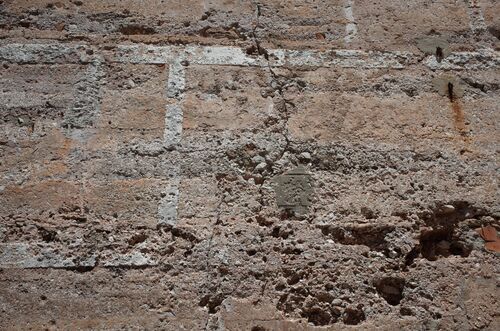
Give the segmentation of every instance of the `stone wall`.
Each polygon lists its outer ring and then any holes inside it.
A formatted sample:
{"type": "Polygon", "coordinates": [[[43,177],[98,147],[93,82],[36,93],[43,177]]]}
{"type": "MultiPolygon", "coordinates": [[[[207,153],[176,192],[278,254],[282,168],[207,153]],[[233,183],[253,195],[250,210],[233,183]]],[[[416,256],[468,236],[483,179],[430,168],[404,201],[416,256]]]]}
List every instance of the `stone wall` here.
{"type": "Polygon", "coordinates": [[[477,229],[499,229],[500,208],[498,186],[500,27],[500,7],[496,0],[328,0],[250,1],[226,0],[3,0],[0,9],[0,330],[128,329],[199,330],[500,330],[498,310],[500,265],[493,240],[477,229]],[[486,249],[484,237],[493,243],[486,249]]]}

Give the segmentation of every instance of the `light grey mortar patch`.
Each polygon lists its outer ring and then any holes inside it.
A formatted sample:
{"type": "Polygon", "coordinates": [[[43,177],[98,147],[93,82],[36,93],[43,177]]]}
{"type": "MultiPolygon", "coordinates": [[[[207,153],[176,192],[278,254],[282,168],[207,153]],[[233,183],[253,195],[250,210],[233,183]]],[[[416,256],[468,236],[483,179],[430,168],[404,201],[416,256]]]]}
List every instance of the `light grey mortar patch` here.
{"type": "MultiPolygon", "coordinates": [[[[0,224],[0,241],[3,241],[7,238],[5,237],[6,231],[7,231],[5,226],[0,224]]],[[[0,193],[4,190],[4,186],[2,185],[0,185],[0,193]]]]}
{"type": "Polygon", "coordinates": [[[178,206],[179,196],[179,180],[175,179],[162,193],[162,197],[158,209],[158,225],[163,226],[175,226],[177,221],[178,206]]]}
{"type": "MultiPolygon", "coordinates": [[[[120,45],[113,51],[103,53],[112,53],[109,57],[112,62],[153,64],[178,63],[182,59],[194,64],[207,65],[268,66],[268,62],[264,59],[248,56],[242,48],[221,46],[190,46],[184,47],[176,46],[130,45],[120,45]]],[[[395,51],[388,52],[352,50],[316,51],[307,51],[276,49],[269,49],[269,62],[273,67],[292,66],[331,67],[337,66],[348,68],[390,68],[401,69],[418,61],[418,57],[413,53],[395,51]]],[[[95,53],[93,49],[85,45],[67,46],[63,44],[12,44],[0,46],[0,59],[8,62],[27,63],[91,63],[101,60],[101,55],[95,53]]],[[[425,62],[431,69],[474,69],[495,67],[499,65],[499,52],[489,49],[482,49],[477,52],[463,52],[450,54],[448,58],[439,63],[433,57],[429,57],[425,62]]]]}
{"type": "MultiPolygon", "coordinates": [[[[326,51],[303,50],[269,49],[269,62],[273,67],[290,66],[330,67],[359,68],[385,68],[402,69],[411,64],[418,62],[418,56],[410,52],[394,51],[389,52],[352,50],[347,49],[326,51]]],[[[173,66],[180,65],[181,59],[193,64],[206,65],[268,66],[267,61],[260,58],[254,58],[247,55],[243,49],[235,47],[213,46],[188,46],[184,48],[165,46],[121,46],[117,49],[126,49],[133,54],[118,56],[119,60],[123,62],[140,63],[160,63],[171,62],[173,66]],[[172,59],[177,53],[179,58],[172,59]]],[[[483,49],[477,52],[467,52],[453,53],[439,64],[433,56],[426,60],[427,65],[433,67],[434,62],[446,69],[480,68],[481,64],[477,59],[483,59],[487,67],[498,66],[499,52],[489,49],[483,49]]],[[[180,77],[175,68],[170,75],[169,79],[172,83],[180,77]]],[[[172,90],[168,92],[171,96],[176,94],[177,90],[172,90]]]]}
{"type": "Polygon", "coordinates": [[[46,104],[46,99],[42,95],[23,91],[13,91],[11,92],[0,92],[0,99],[2,103],[1,107],[4,109],[19,107],[27,107],[25,108],[31,107],[42,106],[46,104]]]}
{"type": "Polygon", "coordinates": [[[167,85],[167,98],[173,98],[178,100],[182,100],[185,87],[185,73],[184,66],[182,65],[180,60],[176,60],[170,65],[169,70],[169,75],[167,85]]]}
{"type": "Polygon", "coordinates": [[[174,61],[178,56],[179,48],[171,46],[134,45],[120,45],[111,56],[112,62],[143,64],[165,64],[174,61]]]}
{"type": "Polygon", "coordinates": [[[166,109],[165,122],[164,141],[166,146],[177,145],[181,140],[182,132],[183,112],[182,107],[178,104],[173,104],[171,105],[167,105],[166,109]]]}
{"type": "Polygon", "coordinates": [[[346,34],[344,38],[344,42],[348,44],[349,43],[351,42],[356,38],[357,34],[357,25],[354,18],[353,10],[354,4],[354,0],[345,0],[344,5],[344,13],[346,21],[347,21],[345,29],[346,34]]]}
{"type": "Polygon", "coordinates": [[[171,103],[166,106],[164,139],[164,142],[167,147],[179,144],[181,140],[182,133],[183,113],[182,107],[181,105],[184,98],[185,80],[185,71],[184,67],[181,63],[182,58],[179,58],[170,65],[166,94],[169,99],[172,99],[171,103]]]}
{"type": "Polygon", "coordinates": [[[165,151],[165,147],[162,140],[145,141],[141,139],[135,139],[131,141],[130,147],[128,147],[131,153],[141,156],[145,156],[156,157],[164,153],[165,151]]]}
{"type": "MultiPolygon", "coordinates": [[[[184,98],[185,80],[185,70],[182,62],[185,60],[186,54],[178,58],[169,65],[169,75],[166,90],[166,95],[170,100],[171,103],[166,106],[164,140],[164,144],[167,148],[173,146],[180,144],[182,136],[183,114],[182,103],[184,98]]],[[[175,178],[171,184],[166,188],[160,201],[158,209],[158,225],[163,226],[175,226],[177,219],[177,212],[179,196],[179,179],[175,178]]]]}
{"type": "Polygon", "coordinates": [[[484,18],[480,5],[478,4],[478,0],[467,0],[467,10],[470,22],[470,27],[473,32],[479,32],[486,31],[487,27],[484,18]]]}
{"type": "Polygon", "coordinates": [[[0,61],[12,62],[22,64],[42,64],[65,63],[89,63],[99,59],[99,57],[93,48],[86,45],[75,45],[69,46],[58,43],[56,44],[11,44],[0,46],[0,61]]]}
{"type": "Polygon", "coordinates": [[[112,256],[108,259],[103,259],[102,265],[105,267],[136,267],[155,266],[158,264],[152,257],[146,254],[136,251],[131,253],[125,254],[117,254],[112,256]]]}
{"type": "Polygon", "coordinates": [[[76,83],[75,92],[75,101],[73,106],[70,111],[64,113],[63,127],[70,128],[85,128],[92,127],[100,111],[100,106],[101,86],[100,82],[104,75],[100,61],[97,60],[89,65],[87,71],[80,80],[76,83]]]}
{"type": "Polygon", "coordinates": [[[321,51],[308,50],[304,51],[290,50],[270,50],[271,60],[271,65],[275,67],[284,65],[289,66],[333,67],[352,68],[385,68],[402,69],[412,62],[416,61],[415,56],[408,52],[367,52],[355,50],[343,50],[321,51]]]}
{"type": "Polygon", "coordinates": [[[426,66],[433,70],[465,70],[488,69],[496,68],[500,66],[500,52],[489,49],[482,49],[475,52],[457,52],[451,54],[440,62],[438,62],[434,56],[427,57],[423,62],[426,66]]]}
{"type": "Polygon", "coordinates": [[[243,49],[236,47],[227,47],[211,46],[201,47],[195,46],[193,47],[189,46],[185,48],[185,53],[190,62],[201,65],[226,65],[249,66],[267,66],[267,61],[261,57],[254,58],[247,55],[243,49]]]}
{"type": "Polygon", "coordinates": [[[86,267],[94,267],[96,263],[95,257],[89,257],[75,262],[74,258],[65,257],[55,252],[53,248],[48,247],[36,248],[40,252],[35,253],[35,249],[26,243],[9,243],[0,245],[0,268],[63,268],[86,267]]]}

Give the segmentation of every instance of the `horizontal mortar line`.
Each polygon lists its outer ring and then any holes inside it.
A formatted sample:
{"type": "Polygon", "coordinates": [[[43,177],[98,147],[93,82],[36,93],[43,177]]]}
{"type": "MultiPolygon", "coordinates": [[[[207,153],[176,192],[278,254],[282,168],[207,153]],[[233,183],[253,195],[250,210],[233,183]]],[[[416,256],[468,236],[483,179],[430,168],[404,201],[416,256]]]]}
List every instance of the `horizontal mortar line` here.
{"type": "MultiPolygon", "coordinates": [[[[291,66],[320,67],[367,68],[387,68],[402,69],[421,60],[423,55],[400,51],[369,51],[342,49],[321,51],[317,50],[304,50],[272,49],[268,50],[269,61],[261,57],[248,56],[243,48],[231,46],[168,46],[138,45],[119,45],[111,50],[100,50],[95,47],[84,45],[50,44],[7,44],[0,47],[0,60],[22,64],[57,63],[87,63],[99,61],[140,64],[164,64],[173,63],[181,57],[189,63],[199,65],[218,65],[264,67],[270,66],[274,67],[291,66]]],[[[496,68],[500,66],[500,52],[490,48],[486,48],[473,52],[454,52],[440,62],[436,60],[435,56],[429,55],[423,59],[423,63],[430,68],[448,70],[496,68]]]]}
{"type": "Polygon", "coordinates": [[[153,267],[159,264],[152,256],[135,251],[122,254],[116,254],[110,257],[99,257],[99,262],[97,262],[97,255],[93,254],[83,258],[76,256],[66,256],[58,253],[58,249],[39,242],[13,242],[9,243],[4,243],[0,244],[0,268],[7,269],[63,269],[86,268],[93,268],[98,266],[106,268],[120,267],[123,268],[132,268],[153,267]],[[75,262],[75,258],[81,260],[75,262]]]}
{"type": "MultiPolygon", "coordinates": [[[[172,62],[176,57],[181,56],[190,63],[201,65],[225,65],[266,67],[270,65],[274,67],[291,66],[322,67],[369,68],[387,68],[402,69],[413,63],[419,62],[422,56],[407,52],[394,51],[390,52],[350,50],[330,50],[326,51],[274,49],[268,50],[269,61],[261,57],[252,57],[247,55],[242,48],[225,46],[189,46],[185,47],[171,46],[155,46],[129,45],[117,47],[118,56],[113,60],[117,62],[146,63],[156,63],[162,56],[164,62],[172,62]]],[[[483,49],[476,52],[459,52],[453,53],[438,63],[434,56],[427,56],[424,63],[432,69],[466,69],[496,67],[500,65],[500,53],[491,49],[483,49]]]]}

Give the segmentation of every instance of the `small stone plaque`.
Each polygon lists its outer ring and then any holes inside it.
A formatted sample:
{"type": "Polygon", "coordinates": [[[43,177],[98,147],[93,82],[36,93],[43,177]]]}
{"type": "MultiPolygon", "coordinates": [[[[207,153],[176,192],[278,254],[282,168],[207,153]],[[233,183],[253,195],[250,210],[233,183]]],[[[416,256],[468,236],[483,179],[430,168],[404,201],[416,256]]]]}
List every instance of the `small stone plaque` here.
{"type": "Polygon", "coordinates": [[[438,76],[433,79],[432,82],[434,89],[437,92],[441,95],[450,97],[450,93],[452,93],[452,97],[462,97],[464,93],[464,90],[462,82],[458,77],[448,74],[443,74],[445,75],[438,76]],[[452,89],[450,92],[450,83],[452,89]]]}
{"type": "Polygon", "coordinates": [[[427,37],[421,38],[416,40],[417,46],[424,54],[430,55],[434,55],[437,61],[439,62],[451,54],[451,53],[448,41],[444,38],[436,36],[427,37]]]}
{"type": "Polygon", "coordinates": [[[300,166],[294,169],[274,178],[273,181],[276,187],[275,189],[277,202],[279,207],[293,211],[298,214],[303,214],[307,213],[308,208],[311,204],[312,186],[312,179],[303,166],[300,166]]]}

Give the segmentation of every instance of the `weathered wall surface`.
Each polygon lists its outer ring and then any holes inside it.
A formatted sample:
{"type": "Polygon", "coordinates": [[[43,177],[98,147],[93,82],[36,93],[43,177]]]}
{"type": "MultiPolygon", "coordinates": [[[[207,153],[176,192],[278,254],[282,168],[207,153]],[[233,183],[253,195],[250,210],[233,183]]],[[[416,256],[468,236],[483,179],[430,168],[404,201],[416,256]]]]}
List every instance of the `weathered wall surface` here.
{"type": "Polygon", "coordinates": [[[500,111],[499,4],[494,0],[382,0],[296,0],[290,1],[174,0],[3,0],[0,9],[0,330],[128,329],[203,330],[499,330],[499,262],[493,235],[488,251],[476,228],[499,225],[498,158],[500,111]]]}

